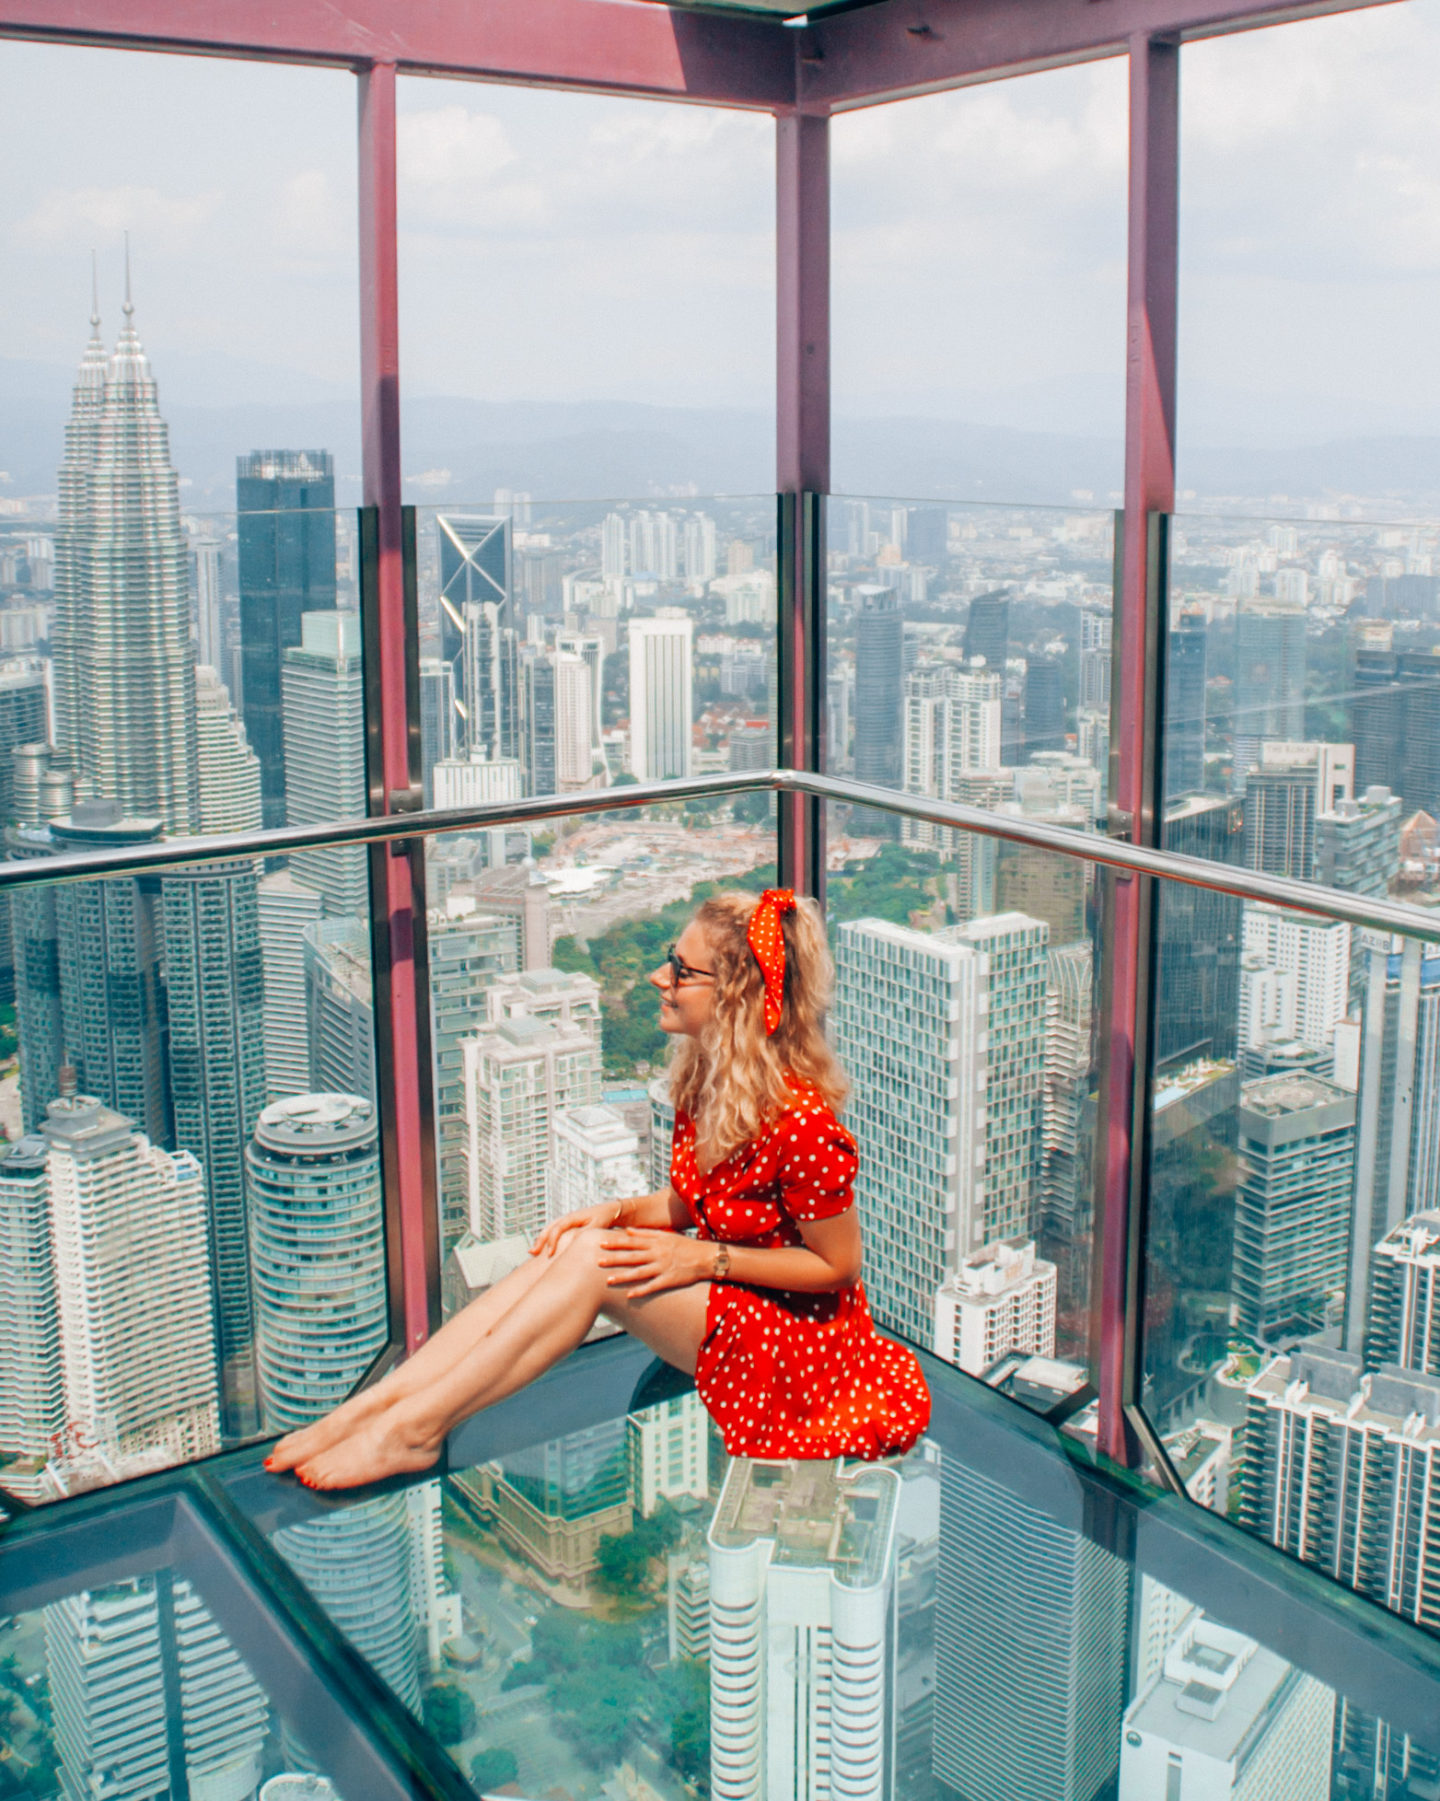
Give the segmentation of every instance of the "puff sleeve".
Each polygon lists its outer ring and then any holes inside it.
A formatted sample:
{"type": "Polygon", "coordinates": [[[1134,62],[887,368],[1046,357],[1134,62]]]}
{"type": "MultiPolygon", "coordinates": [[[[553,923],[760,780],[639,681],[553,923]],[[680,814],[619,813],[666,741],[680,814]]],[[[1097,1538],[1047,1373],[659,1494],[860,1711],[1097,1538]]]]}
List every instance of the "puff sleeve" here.
{"type": "Polygon", "coordinates": [[[790,1115],[781,1125],[778,1164],[781,1205],[795,1221],[813,1221],[835,1217],[854,1204],[853,1185],[858,1166],[855,1140],[827,1107],[807,1108],[790,1115]]]}

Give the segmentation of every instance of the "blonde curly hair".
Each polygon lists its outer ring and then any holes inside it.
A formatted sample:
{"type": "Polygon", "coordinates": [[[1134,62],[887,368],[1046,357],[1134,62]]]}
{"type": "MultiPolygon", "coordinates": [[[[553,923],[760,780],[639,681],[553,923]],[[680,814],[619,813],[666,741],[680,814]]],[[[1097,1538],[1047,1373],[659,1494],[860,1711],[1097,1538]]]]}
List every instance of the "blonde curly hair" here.
{"type": "Polygon", "coordinates": [[[699,1038],[684,1037],[672,1044],[668,1079],[672,1105],[696,1121],[696,1157],[702,1169],[711,1168],[750,1141],[782,1111],[791,1095],[787,1075],[812,1087],[837,1112],[849,1088],[844,1072],[826,1038],[823,1023],[834,979],[821,910],[812,898],[797,898],[797,910],[781,917],[786,954],[782,1014],[773,1036],[764,1031],[764,977],[747,941],[747,930],[759,897],[734,891],[713,896],[698,907],[694,919],[706,932],[716,981],[712,1018],[699,1038]]]}

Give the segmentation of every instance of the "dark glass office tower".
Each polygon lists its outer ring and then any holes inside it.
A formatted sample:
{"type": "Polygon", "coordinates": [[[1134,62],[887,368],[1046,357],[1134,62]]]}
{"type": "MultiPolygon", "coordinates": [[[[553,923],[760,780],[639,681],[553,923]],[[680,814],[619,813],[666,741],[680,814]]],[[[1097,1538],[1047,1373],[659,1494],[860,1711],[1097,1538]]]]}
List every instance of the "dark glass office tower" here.
{"type": "Polygon", "coordinates": [[[982,656],[988,666],[1003,676],[1005,662],[1008,655],[1010,602],[1007,590],[975,597],[971,602],[965,630],[964,650],[967,660],[982,656]]]}
{"type": "Polygon", "coordinates": [[[1402,796],[1404,818],[1419,810],[1440,815],[1440,649],[1420,649],[1398,652],[1360,649],[1356,652],[1351,716],[1356,750],[1356,791],[1381,783],[1402,796]]]}
{"type": "Polygon", "coordinates": [[[440,515],[436,520],[439,547],[441,658],[454,668],[454,693],[462,711],[458,724],[456,755],[468,753],[489,760],[520,755],[519,669],[513,598],[513,558],[510,518],[480,515],[440,515]]]}
{"type": "Polygon", "coordinates": [[[239,545],[240,632],[240,706],[250,743],[261,765],[264,826],[286,824],[284,742],[281,693],[281,669],[285,650],[301,643],[301,615],[335,608],[337,601],[333,461],[327,451],[256,451],[237,459],[237,518],[239,545]]]}
{"type": "Polygon", "coordinates": [[[1207,665],[1207,635],[1203,619],[1193,615],[1182,617],[1168,636],[1163,777],[1166,801],[1200,791],[1205,787],[1204,761],[1207,665]]]}
{"type": "MultiPolygon", "coordinates": [[[[1159,983],[1164,1002],[1155,1011],[1155,1058],[1158,1065],[1190,1057],[1233,1058],[1236,1054],[1242,902],[1236,898],[1174,882],[1163,883],[1158,897],[1160,956],[1159,983]]],[[[1197,794],[1176,801],[1165,809],[1164,848],[1169,851],[1236,865],[1242,862],[1243,812],[1237,800],[1197,794]]]]}
{"type": "Polygon", "coordinates": [[[1237,787],[1246,771],[1258,762],[1260,742],[1268,737],[1294,741],[1303,740],[1307,662],[1305,610],[1297,603],[1275,600],[1256,600],[1241,605],[1236,618],[1236,667],[1233,724],[1234,771],[1237,787]]]}
{"type": "Polygon", "coordinates": [[[550,655],[540,655],[529,660],[526,666],[526,769],[527,791],[531,796],[555,793],[557,788],[556,751],[556,662],[550,655]]]}
{"type": "Polygon", "coordinates": [[[943,565],[948,554],[948,513],[942,508],[915,508],[909,512],[906,535],[906,556],[911,563],[937,568],[943,565]]]}
{"type": "MultiPolygon", "coordinates": [[[[903,774],[903,621],[896,592],[869,588],[860,591],[856,623],[856,659],[854,753],[856,780],[898,788],[903,774]]],[[[876,815],[874,829],[893,831],[893,823],[876,815]]]]}
{"type": "Polygon", "coordinates": [[[1029,659],[1024,687],[1024,755],[1027,762],[1039,752],[1065,751],[1065,703],[1062,666],[1057,661],[1039,657],[1029,659]]]}

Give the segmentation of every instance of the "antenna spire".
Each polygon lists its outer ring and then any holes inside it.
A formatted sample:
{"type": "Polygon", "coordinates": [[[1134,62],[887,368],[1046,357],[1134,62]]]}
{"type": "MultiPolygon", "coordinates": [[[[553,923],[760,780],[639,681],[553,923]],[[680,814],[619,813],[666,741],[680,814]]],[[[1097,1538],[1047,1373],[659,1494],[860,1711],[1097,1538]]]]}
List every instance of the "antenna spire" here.
{"type": "Polygon", "coordinates": [[[133,315],[134,311],[131,292],[130,235],[127,229],[124,235],[125,294],[123,310],[128,321],[133,315]]]}
{"type": "Polygon", "coordinates": [[[97,253],[92,248],[92,309],[90,320],[93,330],[98,332],[101,323],[98,293],[98,264],[97,253]]]}

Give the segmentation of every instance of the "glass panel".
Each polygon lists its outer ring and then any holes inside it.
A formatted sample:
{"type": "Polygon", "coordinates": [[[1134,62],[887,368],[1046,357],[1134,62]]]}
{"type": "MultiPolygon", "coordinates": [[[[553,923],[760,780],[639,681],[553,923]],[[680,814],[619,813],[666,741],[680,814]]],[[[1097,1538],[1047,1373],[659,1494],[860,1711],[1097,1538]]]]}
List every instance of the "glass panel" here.
{"type": "Polygon", "coordinates": [[[1167,847],[1363,894],[1427,901],[1440,889],[1440,858],[1433,818],[1440,812],[1440,578],[1429,572],[1440,547],[1440,522],[1337,518],[1338,508],[1324,504],[1292,519],[1185,513],[1172,526],[1164,761],[1167,847]]]}
{"type": "Polygon", "coordinates": [[[658,1001],[645,982],[702,898],[720,889],[759,890],[776,879],[774,797],[763,792],[721,801],[561,818],[536,831],[493,831],[431,838],[427,843],[429,976],[446,1313],[452,1312],[505,1274],[548,1219],[605,1198],[653,1192],[669,1180],[669,1110],[663,1075],[667,1042],[658,1025],[658,1001]],[[536,1022],[522,1040],[510,1021],[536,1022]]]}
{"type": "MultiPolygon", "coordinates": [[[[14,944],[15,994],[0,1105],[9,1145],[0,1156],[0,1264],[15,1278],[0,1286],[0,1485],[31,1501],[53,1499],[212,1451],[259,1430],[276,1430],[327,1409],[355,1384],[388,1338],[369,920],[364,853],[344,848],[274,862],[240,859],[9,891],[7,926],[14,944]]],[[[157,836],[156,821],[124,821],[87,832],[82,842],[125,845],[157,836]]],[[[23,835],[27,857],[69,848],[77,834],[68,819],[23,835]]]]}
{"type": "Polygon", "coordinates": [[[285,1502],[306,1514],[274,1540],[395,1692],[420,1714],[479,1792],[603,1796],[633,1779],[657,1797],[819,1794],[836,1790],[908,1801],[1055,1801],[1059,1797],[1272,1793],[1293,1801],[1345,1801],[1382,1794],[1422,1801],[1436,1777],[1438,1746],[1408,1736],[1336,1681],[1337,1669],[1363,1681],[1365,1661],[1295,1599],[1234,1624],[1236,1568],[1192,1543],[1173,1514],[1136,1560],[1091,1533],[1114,1513],[1058,1455],[957,1394],[953,1372],[933,1370],[943,1425],[904,1459],[884,1465],[727,1459],[693,1393],[681,1393],[551,1438],[538,1437],[567,1380],[583,1381],[585,1354],[527,1401],[528,1428],[512,1415],[496,1455],[385,1497],[317,1507],[292,1491],[285,1502]],[[1323,1680],[1275,1648],[1302,1644],[1323,1656],[1323,1680]],[[358,1551],[383,1516],[390,1536],[378,1567],[358,1551]],[[409,1639],[379,1641],[381,1615],[408,1616],[409,1639]]]}
{"type": "MultiPolygon", "coordinates": [[[[828,505],[827,771],[875,784],[1095,830],[1104,816],[1108,767],[1114,516],[1107,512],[835,498],[828,505]]],[[[870,827],[895,837],[899,823],[877,814],[870,827]]]]}
{"type": "Polygon", "coordinates": [[[774,124],[768,114],[485,83],[401,76],[398,86],[399,239],[406,499],[450,508],[505,487],[543,499],[754,493],[774,484],[774,124]]]}
{"type": "Polygon", "coordinates": [[[1089,1364],[1096,1075],[1094,1028],[1098,993],[1094,869],[1082,861],[886,816],[834,804],[829,807],[827,906],[838,980],[830,1033],[853,1084],[846,1118],[860,1145],[857,1202],[865,1232],[867,1291],[878,1322],[1042,1412],[1082,1404],[1089,1364]]]}
{"type": "Polygon", "coordinates": [[[834,486],[849,494],[894,494],[936,500],[1119,503],[1123,468],[1127,69],[1118,57],[837,112],[832,118],[834,486]]]}
{"type": "Polygon", "coordinates": [[[1145,1403],[1194,1496],[1411,1619],[1440,1626],[1440,1613],[1423,1574],[1440,1520],[1421,1492],[1440,1456],[1440,1317],[1431,1318],[1440,1267],[1440,946],[1163,885],[1159,985],[1164,1010],[1183,1008],[1191,1030],[1155,1072],[1145,1288],[1145,1403]]]}
{"type": "Polygon", "coordinates": [[[774,766],[776,716],[776,507],[774,497],[554,503],[498,489],[492,503],[420,510],[418,524],[423,747],[427,804],[452,806],[774,766]]]}

